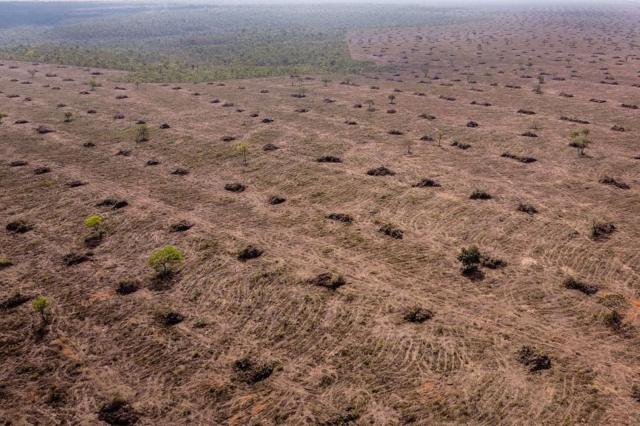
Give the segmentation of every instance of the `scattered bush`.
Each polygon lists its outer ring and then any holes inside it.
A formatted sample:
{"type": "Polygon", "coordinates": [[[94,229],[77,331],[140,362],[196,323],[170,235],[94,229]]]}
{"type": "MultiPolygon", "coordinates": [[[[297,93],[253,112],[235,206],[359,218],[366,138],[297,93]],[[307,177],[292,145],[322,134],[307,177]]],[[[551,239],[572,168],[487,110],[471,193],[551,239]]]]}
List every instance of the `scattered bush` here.
{"type": "Polygon", "coordinates": [[[183,221],[178,222],[170,226],[170,232],[184,232],[188,230],[193,227],[193,224],[189,222],[183,220],[183,221]]]}
{"type": "Polygon", "coordinates": [[[397,239],[403,239],[403,231],[394,227],[393,225],[389,224],[384,224],[379,228],[379,232],[392,238],[397,239]]]}
{"type": "Polygon", "coordinates": [[[15,294],[0,303],[0,310],[6,310],[13,309],[25,303],[31,299],[31,297],[23,295],[19,293],[15,293],[15,294]]]}
{"type": "Polygon", "coordinates": [[[616,230],[615,224],[608,222],[593,222],[591,230],[591,236],[593,240],[601,240],[605,239],[616,230]]]}
{"type": "Polygon", "coordinates": [[[333,220],[338,221],[345,223],[352,223],[353,220],[351,216],[347,214],[337,213],[331,213],[326,216],[326,218],[333,220]]]}
{"type": "Polygon", "coordinates": [[[606,325],[615,331],[621,330],[623,325],[623,316],[615,309],[608,312],[603,315],[603,320],[606,325]]]}
{"type": "Polygon", "coordinates": [[[63,263],[67,266],[74,266],[88,261],[91,259],[92,253],[90,252],[83,254],[72,252],[66,254],[62,259],[63,263]]]}
{"type": "Polygon", "coordinates": [[[590,285],[583,282],[579,281],[572,277],[568,277],[563,283],[564,287],[568,289],[577,290],[589,296],[595,294],[598,290],[597,286],[590,285]]]}
{"type": "Polygon", "coordinates": [[[158,318],[161,323],[166,326],[171,326],[176,325],[180,323],[184,320],[184,316],[179,313],[171,311],[158,314],[158,318]]]}
{"type": "Polygon", "coordinates": [[[523,346],[518,353],[518,360],[528,368],[530,372],[535,372],[551,368],[551,362],[550,358],[546,355],[540,353],[531,347],[529,346],[523,346]]]}
{"type": "Polygon", "coordinates": [[[338,157],[330,155],[325,155],[320,157],[315,161],[322,163],[340,163],[343,161],[338,157]]]}
{"type": "Polygon", "coordinates": [[[139,289],[139,285],[137,282],[131,281],[121,281],[118,285],[116,289],[116,293],[120,295],[127,295],[135,292],[139,289]]]}
{"type": "Polygon", "coordinates": [[[247,187],[239,183],[227,183],[229,184],[225,184],[224,189],[228,191],[233,192],[239,193],[244,191],[247,187]]]}
{"type": "Polygon", "coordinates": [[[264,380],[271,376],[274,370],[273,365],[258,363],[249,358],[242,358],[234,362],[233,367],[240,380],[247,384],[254,384],[264,380]]]}
{"type": "Polygon", "coordinates": [[[13,266],[13,262],[10,260],[6,258],[2,257],[0,257],[0,270],[13,266]]]}
{"type": "Polygon", "coordinates": [[[506,152],[501,155],[502,156],[500,157],[513,159],[522,163],[532,163],[537,161],[535,158],[531,157],[515,155],[508,152],[506,152]]]}
{"type": "Polygon", "coordinates": [[[367,171],[367,175],[372,176],[392,176],[396,173],[387,168],[383,166],[379,166],[381,167],[374,168],[367,171]]]}
{"type": "Polygon", "coordinates": [[[274,195],[269,198],[268,203],[272,205],[277,205],[285,202],[286,200],[286,198],[274,195]]]}
{"type": "Polygon", "coordinates": [[[111,402],[102,406],[98,414],[98,419],[110,425],[119,426],[130,426],[136,424],[139,419],[138,415],[133,410],[130,405],[125,401],[120,399],[116,399],[111,402]]]}
{"type": "Polygon", "coordinates": [[[415,184],[411,185],[414,187],[421,187],[419,188],[426,187],[440,187],[441,185],[436,181],[431,179],[425,178],[415,184]]]}
{"type": "Polygon", "coordinates": [[[260,249],[252,245],[248,245],[248,246],[241,250],[239,252],[237,256],[238,260],[242,261],[246,261],[252,259],[258,258],[259,257],[263,254],[263,250],[260,249]]]}
{"type": "Polygon", "coordinates": [[[24,220],[19,220],[8,223],[6,226],[6,230],[13,233],[25,233],[30,231],[33,229],[33,225],[32,225],[24,220]]]}
{"type": "Polygon", "coordinates": [[[408,310],[403,316],[404,320],[409,322],[416,323],[421,323],[426,321],[432,318],[434,314],[430,310],[419,307],[413,307],[408,310]]]}
{"type": "Polygon", "coordinates": [[[519,203],[519,204],[517,208],[518,211],[526,213],[530,215],[538,214],[538,210],[533,206],[528,204],[523,203],[519,203]]]}
{"type": "Polygon", "coordinates": [[[346,281],[343,276],[330,273],[321,273],[315,277],[307,280],[308,283],[314,285],[327,288],[332,290],[336,290],[336,289],[345,285],[346,281]]]}
{"type": "Polygon", "coordinates": [[[630,189],[629,185],[612,177],[605,175],[599,181],[600,183],[613,186],[625,190],[630,189]]]}
{"type": "Polygon", "coordinates": [[[476,191],[473,191],[469,198],[473,200],[487,200],[492,199],[492,196],[486,192],[478,190],[474,190],[476,191]]]}

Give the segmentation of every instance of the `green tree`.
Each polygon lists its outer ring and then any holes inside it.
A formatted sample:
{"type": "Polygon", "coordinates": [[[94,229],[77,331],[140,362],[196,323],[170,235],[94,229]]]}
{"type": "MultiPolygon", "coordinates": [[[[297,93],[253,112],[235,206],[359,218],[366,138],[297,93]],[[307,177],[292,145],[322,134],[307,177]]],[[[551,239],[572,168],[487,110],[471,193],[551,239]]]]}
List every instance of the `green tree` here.
{"type": "Polygon", "coordinates": [[[88,216],[84,221],[84,226],[96,234],[102,235],[104,232],[104,218],[100,215],[97,214],[88,216]]]}
{"type": "Polygon", "coordinates": [[[1,113],[0,111],[0,124],[4,123],[3,122],[3,119],[9,116],[5,113],[1,113]]]}
{"type": "Polygon", "coordinates": [[[167,245],[154,251],[148,259],[149,265],[156,271],[158,275],[163,276],[171,275],[177,267],[184,262],[184,256],[181,250],[171,245],[167,245]]]}
{"type": "Polygon", "coordinates": [[[135,141],[138,143],[145,142],[149,140],[149,136],[150,134],[148,126],[146,124],[142,124],[137,128],[136,133],[135,141]]]}
{"type": "Polygon", "coordinates": [[[32,303],[32,307],[35,313],[39,314],[43,324],[46,324],[48,321],[49,301],[47,297],[42,296],[38,296],[32,303]]]}
{"type": "Polygon", "coordinates": [[[571,138],[570,146],[576,148],[580,156],[585,156],[584,150],[591,144],[591,140],[588,137],[590,132],[589,129],[584,128],[579,130],[575,130],[570,133],[570,140],[571,138]]]}
{"type": "Polygon", "coordinates": [[[388,96],[389,102],[389,104],[393,105],[396,98],[397,97],[393,94],[389,94],[388,96]]]}
{"type": "Polygon", "coordinates": [[[236,151],[238,151],[242,156],[243,160],[243,164],[245,167],[248,163],[247,161],[248,149],[248,145],[245,143],[240,143],[236,145],[236,151]]]}
{"type": "Polygon", "coordinates": [[[65,116],[64,122],[67,123],[71,122],[73,119],[73,113],[69,111],[68,111],[64,113],[64,118],[65,116]]]}
{"type": "Polygon", "coordinates": [[[100,85],[96,80],[95,78],[91,78],[88,82],[87,84],[90,86],[90,90],[94,92],[97,87],[100,87],[100,85]]]}

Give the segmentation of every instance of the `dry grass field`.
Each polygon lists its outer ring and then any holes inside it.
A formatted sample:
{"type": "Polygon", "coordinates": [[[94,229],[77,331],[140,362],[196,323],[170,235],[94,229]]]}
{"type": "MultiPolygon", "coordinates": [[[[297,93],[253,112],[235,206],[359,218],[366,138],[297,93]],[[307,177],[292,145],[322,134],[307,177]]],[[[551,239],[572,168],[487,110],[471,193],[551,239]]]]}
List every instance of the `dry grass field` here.
{"type": "Polygon", "coordinates": [[[544,424],[634,425],[640,423],[640,142],[640,40],[638,8],[612,12],[602,8],[497,11],[492,17],[463,25],[357,30],[348,34],[351,55],[383,65],[386,71],[361,75],[312,75],[190,84],[127,84],[124,72],[6,61],[0,68],[0,164],[0,423],[8,425],[101,424],[339,425],[544,424]],[[147,260],[153,251],[170,243],[184,252],[184,262],[170,278],[157,279],[147,260]],[[104,217],[103,238],[87,247],[84,219],[96,213],[104,217]],[[581,155],[571,144],[570,133],[586,127],[592,142],[581,155]],[[458,254],[475,244],[482,255],[463,275],[458,254]],[[47,296],[49,305],[44,324],[31,305],[37,296],[47,296]],[[238,256],[249,246],[259,249],[247,260],[238,256]],[[145,120],[149,139],[138,143],[140,133],[145,120]],[[92,77],[100,84],[94,91],[86,84],[92,77]],[[317,161],[330,155],[340,162],[317,161]],[[246,165],[238,147],[246,147],[246,165]]]}

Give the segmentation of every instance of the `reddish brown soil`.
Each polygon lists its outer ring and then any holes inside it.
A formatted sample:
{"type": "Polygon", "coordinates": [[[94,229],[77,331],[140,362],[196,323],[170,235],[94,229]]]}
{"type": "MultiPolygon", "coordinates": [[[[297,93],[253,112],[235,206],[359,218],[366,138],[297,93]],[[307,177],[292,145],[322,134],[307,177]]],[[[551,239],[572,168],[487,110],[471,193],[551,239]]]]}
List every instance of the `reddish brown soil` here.
{"type": "Polygon", "coordinates": [[[1,110],[9,115],[0,126],[0,255],[14,264],[0,269],[0,303],[17,294],[48,297],[52,306],[46,335],[36,340],[39,320],[28,302],[0,311],[0,420],[7,424],[97,424],[115,413],[143,424],[489,424],[639,424],[640,407],[631,390],[639,381],[640,245],[639,112],[620,104],[640,104],[638,11],[616,14],[591,8],[578,13],[561,10],[499,14],[492,20],[457,26],[357,31],[349,36],[353,55],[396,67],[386,74],[332,78],[326,88],[318,75],[304,81],[306,97],[298,100],[288,78],[258,79],[217,84],[141,85],[122,83],[123,73],[104,70],[101,87],[85,96],[90,70],[41,64],[32,84],[26,86],[32,64],[5,62],[0,69],[1,110]],[[172,280],[158,287],[146,262],[150,252],[168,243],[183,249],[186,261],[172,280]],[[460,274],[459,251],[473,243],[485,254],[506,261],[506,268],[481,268],[485,278],[474,281],[460,274]],[[106,235],[83,263],[67,267],[62,259],[70,253],[86,256],[84,218],[97,212],[105,216],[106,235]],[[582,158],[568,144],[570,130],[587,126],[593,141],[582,158]],[[596,241],[590,235],[593,221],[615,223],[615,232],[596,241]],[[599,290],[591,296],[563,285],[569,275],[599,290]],[[311,284],[322,272],[344,277],[339,287],[311,284]],[[7,223],[25,219],[34,228],[26,233],[5,232],[7,223]],[[257,258],[239,262],[237,253],[251,244],[264,252],[257,258]],[[136,143],[136,120],[148,122],[150,141],[136,143]],[[407,312],[421,308],[431,314],[425,321],[406,321],[407,312]],[[369,177],[368,170],[385,165],[395,175],[369,177]],[[626,190],[599,182],[605,175],[630,185],[626,190]],[[107,198],[128,202],[123,208],[95,205],[107,198]],[[469,199],[475,189],[492,194],[490,201],[469,199]],[[120,282],[134,282],[138,291],[117,293],[120,282]],[[547,73],[539,95],[531,91],[541,71],[547,73]],[[239,142],[248,144],[247,166],[235,147],[239,142]],[[402,240],[378,231],[386,226],[402,231],[402,240]],[[351,217],[350,223],[326,219],[334,211],[351,217]],[[501,156],[506,153],[538,160],[528,164],[501,156]],[[224,190],[230,182],[247,186],[243,193],[224,190]],[[172,225],[183,221],[193,226],[182,232],[172,232],[172,225]],[[324,155],[338,156],[342,163],[316,162],[324,155]],[[535,207],[536,215],[517,210],[520,202],[535,207]],[[427,177],[439,183],[437,187],[414,186],[427,177]],[[612,328],[611,311],[621,313],[622,323],[612,328]],[[563,116],[588,121],[588,126],[559,119],[563,116]],[[35,129],[43,124],[56,131],[40,135],[35,129]],[[268,203],[275,194],[287,200],[276,205],[268,203]],[[73,111],[73,121],[64,124],[64,111],[73,111]],[[47,166],[51,172],[36,176],[34,169],[47,166]],[[366,111],[368,99],[374,100],[374,112],[366,111]],[[182,322],[159,320],[182,315],[182,322]],[[444,131],[439,147],[435,128],[444,131]],[[455,139],[469,149],[450,146],[455,139]],[[280,149],[262,150],[270,142],[280,149]],[[29,164],[10,167],[18,159],[29,164]],[[180,167],[187,175],[171,174],[180,167]],[[425,134],[437,141],[420,141],[425,134]],[[348,78],[356,85],[338,84],[348,78]],[[535,131],[537,138],[520,136],[535,131]]]}

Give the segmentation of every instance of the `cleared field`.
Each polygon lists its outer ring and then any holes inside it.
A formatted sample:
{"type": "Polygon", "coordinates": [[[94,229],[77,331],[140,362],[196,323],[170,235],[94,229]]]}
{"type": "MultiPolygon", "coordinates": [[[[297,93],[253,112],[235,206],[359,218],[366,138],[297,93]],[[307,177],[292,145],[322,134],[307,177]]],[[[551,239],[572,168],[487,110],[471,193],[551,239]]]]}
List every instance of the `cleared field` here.
{"type": "Polygon", "coordinates": [[[193,84],[131,84],[124,72],[7,61],[0,68],[1,111],[7,114],[0,126],[0,257],[8,262],[0,270],[0,420],[12,424],[96,424],[107,418],[106,404],[119,399],[127,403],[113,408],[114,416],[141,424],[577,424],[630,425],[640,423],[638,352],[640,300],[640,214],[638,119],[640,99],[638,9],[615,13],[596,8],[502,11],[491,21],[433,27],[367,29],[349,32],[351,56],[391,67],[387,74],[282,77],[193,84]],[[171,279],[156,280],[146,258],[167,243],[184,251],[185,262],[171,279]],[[93,213],[104,216],[105,235],[95,248],[86,247],[84,219],[93,213]],[[464,276],[458,254],[474,244],[484,256],[478,271],[464,276]],[[30,303],[39,294],[50,298],[49,322],[43,331],[30,303]],[[571,146],[570,132],[590,129],[584,156],[571,146]],[[237,255],[251,244],[262,254],[244,261],[237,255]],[[141,119],[149,129],[148,141],[136,142],[141,119]],[[30,231],[5,226],[22,220],[30,231]],[[471,199],[473,192],[488,193],[491,199],[471,199]],[[136,291],[121,295],[123,281],[136,291]],[[247,144],[246,164],[237,145],[247,144]],[[100,85],[93,91],[87,83],[93,78],[100,85]],[[340,162],[317,161],[330,155],[340,162]]]}

